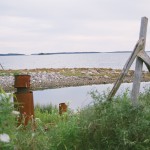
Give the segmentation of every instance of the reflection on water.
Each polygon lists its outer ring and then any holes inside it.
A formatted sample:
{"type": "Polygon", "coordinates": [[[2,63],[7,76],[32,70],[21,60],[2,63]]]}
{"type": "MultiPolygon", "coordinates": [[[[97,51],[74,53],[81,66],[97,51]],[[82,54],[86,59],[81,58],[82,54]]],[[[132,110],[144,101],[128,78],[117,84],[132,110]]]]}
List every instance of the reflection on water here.
{"type": "MultiPolygon", "coordinates": [[[[39,91],[35,91],[33,92],[34,96],[34,101],[35,105],[37,104],[44,105],[51,104],[59,106],[57,105],[62,102],[69,103],[69,108],[74,109],[81,108],[87,105],[92,103],[92,99],[89,93],[92,91],[97,90],[101,93],[106,92],[111,89],[113,85],[111,84],[106,84],[104,85],[95,85],[74,87],[70,87],[55,89],[48,89],[39,91]]],[[[120,94],[126,91],[126,89],[129,89],[130,92],[132,88],[132,83],[123,83],[119,89],[117,93],[118,94],[120,94]]],[[[146,89],[150,88],[150,82],[142,82],[141,85],[140,92],[143,92],[146,87],[146,89]]]]}

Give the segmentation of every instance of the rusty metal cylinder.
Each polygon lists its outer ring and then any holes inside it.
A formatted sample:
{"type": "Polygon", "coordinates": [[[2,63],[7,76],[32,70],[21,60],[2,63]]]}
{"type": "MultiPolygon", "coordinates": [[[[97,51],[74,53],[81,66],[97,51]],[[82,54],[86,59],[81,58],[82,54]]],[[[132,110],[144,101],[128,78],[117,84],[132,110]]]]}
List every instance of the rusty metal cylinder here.
{"type": "Polygon", "coordinates": [[[21,115],[19,119],[19,124],[22,123],[25,125],[27,125],[29,120],[33,119],[34,115],[34,109],[33,96],[33,92],[30,91],[30,75],[16,75],[15,77],[15,81],[14,85],[16,89],[17,87],[17,92],[13,94],[16,96],[14,97],[15,107],[20,113],[21,115]]]}
{"type": "Polygon", "coordinates": [[[15,105],[18,111],[19,111],[21,115],[19,123],[20,122],[21,124],[22,119],[24,120],[23,124],[26,125],[28,124],[28,121],[33,119],[34,115],[34,109],[33,96],[33,92],[23,93],[17,93],[16,91],[15,96],[14,100],[15,104],[15,105]]]}
{"type": "Polygon", "coordinates": [[[17,88],[30,88],[30,75],[15,75],[15,82],[14,87],[17,88]]]}
{"type": "Polygon", "coordinates": [[[59,114],[61,115],[65,112],[67,112],[67,105],[64,103],[60,103],[59,106],[59,114]]]}

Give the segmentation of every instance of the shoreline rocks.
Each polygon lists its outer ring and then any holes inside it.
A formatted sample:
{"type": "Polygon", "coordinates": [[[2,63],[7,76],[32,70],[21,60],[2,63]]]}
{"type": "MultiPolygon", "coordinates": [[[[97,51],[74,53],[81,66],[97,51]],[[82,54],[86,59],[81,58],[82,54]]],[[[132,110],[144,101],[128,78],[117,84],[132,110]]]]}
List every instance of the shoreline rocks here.
{"type": "MultiPolygon", "coordinates": [[[[95,84],[104,84],[113,83],[116,81],[120,74],[121,70],[117,69],[105,68],[72,68],[52,69],[48,69],[42,68],[44,69],[34,69],[26,70],[28,69],[22,70],[0,70],[0,85],[5,91],[10,92],[15,90],[13,86],[14,86],[14,75],[19,74],[26,74],[31,75],[31,90],[36,90],[52,88],[56,88],[74,86],[90,85],[95,84]]],[[[131,82],[133,81],[133,77],[134,71],[130,70],[125,78],[123,82],[131,82]]],[[[150,81],[150,77],[149,73],[145,72],[143,72],[142,81],[146,81],[144,82],[150,81]]]]}

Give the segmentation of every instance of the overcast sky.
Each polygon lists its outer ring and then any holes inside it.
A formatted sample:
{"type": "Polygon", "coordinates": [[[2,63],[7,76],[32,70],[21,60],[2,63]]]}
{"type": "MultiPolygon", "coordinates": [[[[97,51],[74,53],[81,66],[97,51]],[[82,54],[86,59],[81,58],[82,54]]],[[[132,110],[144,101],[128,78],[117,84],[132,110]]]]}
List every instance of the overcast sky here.
{"type": "MultiPolygon", "coordinates": [[[[141,17],[145,16],[150,19],[150,0],[0,0],[0,53],[23,53],[27,54],[43,52],[57,52],[88,51],[96,51],[100,52],[113,51],[128,51],[133,50],[134,46],[137,41],[139,37],[139,33],[141,17]]],[[[150,50],[150,25],[148,25],[147,40],[146,50],[150,50]]]]}

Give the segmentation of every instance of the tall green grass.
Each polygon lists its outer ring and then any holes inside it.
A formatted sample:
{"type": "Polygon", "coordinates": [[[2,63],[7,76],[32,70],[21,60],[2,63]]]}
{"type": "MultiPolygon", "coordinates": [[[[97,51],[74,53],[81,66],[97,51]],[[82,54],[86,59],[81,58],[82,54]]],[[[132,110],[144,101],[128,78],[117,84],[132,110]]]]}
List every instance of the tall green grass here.
{"type": "Polygon", "coordinates": [[[92,96],[95,100],[94,106],[91,117],[90,116],[89,122],[86,122],[86,118],[85,116],[83,120],[84,121],[85,121],[84,125],[86,129],[81,135],[82,136],[87,137],[82,139],[82,143],[84,143],[82,148],[93,149],[118,149],[118,150],[122,149],[126,150],[131,149],[149,149],[150,147],[150,104],[149,99],[150,101],[150,94],[148,90],[146,93],[142,94],[141,95],[139,99],[139,106],[137,107],[133,107],[127,93],[120,97],[120,95],[111,102],[107,101],[105,101],[106,97],[92,92],[92,96]]]}
{"type": "Polygon", "coordinates": [[[149,150],[150,148],[150,91],[146,90],[144,94],[140,94],[138,107],[133,107],[130,99],[127,92],[122,95],[115,98],[110,102],[106,101],[107,94],[100,95],[97,91],[91,93],[94,102],[92,106],[87,107],[82,110],[78,112],[74,113],[70,111],[60,116],[57,107],[50,106],[42,108],[40,107],[35,107],[35,123],[29,122],[28,126],[24,127],[23,125],[17,126],[17,122],[16,117],[13,116],[11,112],[13,111],[13,103],[10,102],[10,97],[6,95],[4,91],[0,91],[0,134],[5,133],[10,136],[10,140],[8,143],[0,141],[0,149],[5,150],[5,149],[28,150],[91,150],[121,150],[149,150]],[[32,127],[36,124],[35,128],[32,127]]]}
{"type": "MultiPolygon", "coordinates": [[[[0,134],[3,134],[4,133],[9,135],[11,139],[14,139],[15,135],[16,125],[16,119],[14,115],[12,115],[12,111],[14,110],[13,104],[10,100],[12,96],[13,95],[7,95],[1,88],[0,90],[0,134]]],[[[13,149],[14,145],[14,141],[12,140],[9,142],[1,142],[0,140],[0,149],[5,150],[13,149]]]]}

